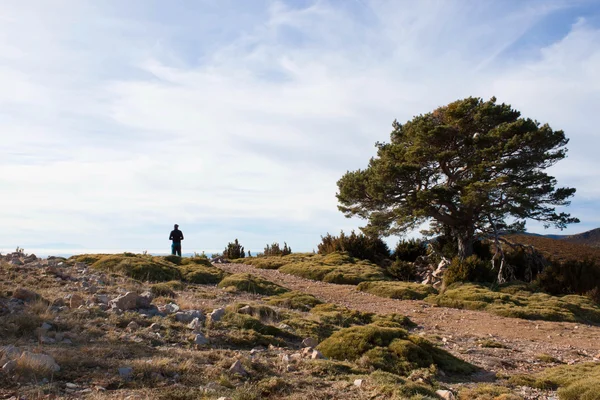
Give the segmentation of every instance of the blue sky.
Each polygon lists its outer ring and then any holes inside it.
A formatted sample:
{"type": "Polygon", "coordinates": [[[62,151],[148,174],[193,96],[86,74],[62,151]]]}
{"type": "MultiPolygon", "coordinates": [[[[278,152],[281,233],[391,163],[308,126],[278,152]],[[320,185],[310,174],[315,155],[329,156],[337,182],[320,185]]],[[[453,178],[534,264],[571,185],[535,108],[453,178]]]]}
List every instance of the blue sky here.
{"type": "MultiPolygon", "coordinates": [[[[324,233],[357,228],[363,221],[345,219],[336,207],[336,182],[346,171],[364,167],[375,152],[374,142],[388,140],[393,119],[404,121],[464,96],[496,97],[530,117],[565,131],[570,140],[569,157],[551,170],[561,185],[579,189],[569,210],[583,221],[562,233],[575,233],[600,226],[598,167],[599,136],[594,121],[600,107],[600,4],[596,1],[484,1],[316,0],[282,1],[259,0],[183,1],[61,1],[49,2],[1,2],[0,15],[0,249],[51,247],[127,250],[168,250],[167,237],[173,223],[179,223],[186,236],[184,251],[221,249],[236,237],[249,249],[261,250],[267,242],[286,241],[296,250],[312,250],[324,233]]],[[[539,225],[529,224],[530,231],[545,232],[539,225]]]]}

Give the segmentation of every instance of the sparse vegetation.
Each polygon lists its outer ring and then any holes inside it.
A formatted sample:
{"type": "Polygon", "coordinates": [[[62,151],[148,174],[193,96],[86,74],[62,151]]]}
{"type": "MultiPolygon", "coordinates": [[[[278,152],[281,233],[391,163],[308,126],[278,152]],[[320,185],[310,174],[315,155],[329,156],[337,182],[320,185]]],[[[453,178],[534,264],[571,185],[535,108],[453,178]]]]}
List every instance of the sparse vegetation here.
{"type": "Polygon", "coordinates": [[[353,231],[347,236],[342,230],[338,237],[328,234],[322,238],[321,242],[318,246],[318,253],[324,255],[335,253],[345,252],[350,256],[360,260],[368,260],[375,264],[379,264],[390,257],[390,250],[386,243],[378,237],[368,236],[361,233],[357,234],[353,231]]]}
{"type": "Polygon", "coordinates": [[[572,295],[557,297],[539,292],[535,292],[532,286],[521,283],[513,283],[504,285],[494,290],[479,284],[469,283],[456,283],[451,285],[443,292],[437,295],[430,295],[426,300],[440,306],[488,311],[501,316],[517,318],[540,320],[557,321],[585,322],[600,323],[600,307],[588,298],[583,296],[572,295]]]}
{"type": "Polygon", "coordinates": [[[234,287],[238,290],[256,294],[269,295],[277,295],[288,291],[289,290],[264,279],[250,274],[234,274],[227,277],[220,282],[218,286],[222,288],[234,287]]]}
{"type": "Polygon", "coordinates": [[[386,281],[375,281],[371,282],[363,282],[358,285],[357,289],[377,296],[405,300],[421,300],[432,294],[438,294],[437,290],[431,286],[418,283],[410,282],[386,281]]]}
{"type": "Polygon", "coordinates": [[[245,258],[245,253],[244,248],[239,242],[237,238],[232,242],[228,243],[228,244],[225,248],[222,256],[227,259],[233,260],[234,259],[240,259],[245,258]]]}
{"type": "Polygon", "coordinates": [[[275,242],[274,243],[270,245],[268,244],[265,246],[263,254],[265,256],[283,256],[288,255],[292,253],[292,251],[291,247],[288,247],[287,243],[284,242],[284,246],[281,248],[279,244],[280,243],[275,242]]]}

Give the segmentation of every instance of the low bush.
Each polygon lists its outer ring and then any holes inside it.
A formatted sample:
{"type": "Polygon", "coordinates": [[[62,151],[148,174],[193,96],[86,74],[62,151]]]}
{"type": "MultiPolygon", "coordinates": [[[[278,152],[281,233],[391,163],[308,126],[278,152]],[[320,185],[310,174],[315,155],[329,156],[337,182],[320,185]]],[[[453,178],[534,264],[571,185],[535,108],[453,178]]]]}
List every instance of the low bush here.
{"type": "Polygon", "coordinates": [[[163,282],[151,285],[150,290],[152,294],[156,297],[164,296],[165,297],[172,297],[172,298],[176,297],[174,290],[181,290],[183,287],[181,281],[171,281],[167,282],[163,282]]]}
{"type": "Polygon", "coordinates": [[[395,280],[406,281],[414,281],[417,277],[417,270],[413,262],[405,261],[398,259],[397,258],[394,262],[385,267],[385,273],[391,278],[395,280]]]}
{"type": "Polygon", "coordinates": [[[223,257],[230,260],[235,259],[245,258],[245,253],[244,248],[239,242],[237,238],[232,242],[228,243],[228,244],[225,248],[223,253],[223,257]]]}
{"type": "Polygon", "coordinates": [[[354,326],[340,330],[319,344],[318,349],[326,356],[338,360],[361,361],[358,363],[380,370],[407,376],[413,370],[420,368],[428,367],[433,364],[447,373],[454,374],[468,374],[475,372],[477,368],[455,357],[420,337],[410,335],[403,329],[382,327],[374,325],[367,325],[363,326],[354,326]]]}
{"type": "Polygon", "coordinates": [[[460,308],[489,311],[495,314],[508,317],[537,320],[562,321],[594,323],[600,323],[600,307],[592,301],[584,296],[572,295],[557,297],[535,291],[535,286],[517,282],[513,282],[501,286],[494,290],[480,284],[468,283],[456,283],[449,286],[440,294],[427,297],[426,301],[445,307],[460,308]]]}
{"type": "Polygon", "coordinates": [[[240,273],[231,275],[223,279],[218,285],[219,288],[234,287],[238,290],[256,294],[269,295],[275,295],[287,292],[289,290],[265,279],[250,274],[240,273]]]}
{"type": "Polygon", "coordinates": [[[229,274],[220,269],[213,266],[209,263],[208,264],[197,262],[193,262],[180,266],[183,281],[198,284],[217,284],[223,280],[229,274]]]}
{"type": "Polygon", "coordinates": [[[283,256],[288,255],[292,253],[292,251],[291,247],[288,247],[287,243],[284,242],[284,245],[282,249],[279,244],[280,243],[275,242],[271,245],[267,244],[264,249],[263,255],[266,256],[283,256]]]}
{"type": "Polygon", "coordinates": [[[358,285],[357,289],[364,292],[370,293],[377,296],[395,299],[408,300],[421,300],[432,294],[438,294],[437,290],[431,286],[412,282],[382,281],[375,281],[371,282],[363,282],[358,285]]]}
{"type": "Polygon", "coordinates": [[[534,375],[521,375],[513,376],[509,379],[509,383],[515,386],[528,386],[541,389],[545,389],[558,390],[558,395],[561,400],[578,400],[597,399],[600,392],[600,364],[596,363],[581,363],[572,365],[563,365],[546,369],[534,375]]]}
{"type": "Polygon", "coordinates": [[[350,256],[346,253],[332,253],[325,256],[318,255],[313,257],[307,257],[302,261],[289,263],[279,268],[279,271],[309,279],[340,284],[357,284],[364,281],[388,280],[382,268],[368,261],[358,260],[350,256]]]}
{"type": "Polygon", "coordinates": [[[342,230],[339,237],[328,234],[323,237],[321,242],[318,246],[318,253],[324,255],[337,252],[346,252],[352,257],[362,260],[368,260],[374,263],[379,264],[390,258],[390,251],[388,246],[381,238],[368,236],[361,233],[357,235],[353,230],[350,235],[346,235],[342,230]]]}
{"type": "Polygon", "coordinates": [[[397,260],[409,262],[413,262],[420,256],[425,256],[427,253],[427,249],[426,245],[423,241],[416,239],[410,239],[401,241],[397,244],[392,255],[392,258],[397,260]]]}
{"type": "Polygon", "coordinates": [[[117,255],[106,255],[101,257],[91,265],[92,268],[104,271],[116,273],[121,273],[125,275],[138,280],[159,282],[177,280],[182,278],[180,271],[177,266],[163,259],[148,256],[124,253],[117,255]]]}
{"type": "Polygon", "coordinates": [[[267,299],[267,303],[271,305],[304,311],[307,311],[319,304],[323,303],[313,295],[297,291],[293,291],[285,293],[275,296],[273,296],[267,299]]]}
{"type": "Polygon", "coordinates": [[[536,283],[542,290],[555,295],[574,294],[587,295],[600,304],[600,297],[598,289],[600,286],[600,264],[593,260],[585,260],[577,261],[552,261],[537,277],[536,283]]]}
{"type": "Polygon", "coordinates": [[[463,260],[458,257],[454,257],[452,261],[444,275],[444,285],[450,285],[456,282],[492,282],[497,278],[491,268],[491,264],[481,259],[476,255],[472,255],[463,260]]]}

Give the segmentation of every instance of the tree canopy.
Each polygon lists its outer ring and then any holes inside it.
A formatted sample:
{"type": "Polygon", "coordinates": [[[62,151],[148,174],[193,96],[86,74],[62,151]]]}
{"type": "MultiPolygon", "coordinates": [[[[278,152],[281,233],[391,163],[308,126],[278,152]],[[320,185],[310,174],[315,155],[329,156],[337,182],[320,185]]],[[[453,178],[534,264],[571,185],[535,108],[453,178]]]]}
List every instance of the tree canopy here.
{"type": "Polygon", "coordinates": [[[367,233],[387,236],[406,232],[429,220],[435,227],[448,229],[456,241],[460,257],[471,255],[474,235],[523,230],[527,219],[543,222],[546,227],[555,226],[561,229],[580,220],[564,212],[556,213],[556,206],[566,206],[575,192],[575,188],[557,188],[557,180],[544,171],[566,157],[568,140],[562,130],[553,131],[549,126],[521,116],[520,112],[505,104],[496,104],[495,97],[487,101],[471,97],[448,104],[424,115],[420,115],[402,125],[394,120],[390,143],[376,143],[377,156],[371,159],[367,168],[346,173],[338,182],[339,209],[348,217],[357,216],[368,220],[367,226],[361,229],[367,233]]]}

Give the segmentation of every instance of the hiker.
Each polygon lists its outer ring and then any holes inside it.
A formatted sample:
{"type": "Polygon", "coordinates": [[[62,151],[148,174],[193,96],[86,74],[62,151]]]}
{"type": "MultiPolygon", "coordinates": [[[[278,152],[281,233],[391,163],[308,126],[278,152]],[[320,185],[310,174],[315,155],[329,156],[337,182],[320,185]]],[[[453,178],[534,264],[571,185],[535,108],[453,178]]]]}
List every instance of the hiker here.
{"type": "Polygon", "coordinates": [[[176,255],[176,252],[179,257],[181,257],[182,256],[181,251],[181,242],[184,238],[183,233],[178,229],[179,225],[175,224],[174,226],[174,230],[170,232],[169,240],[172,240],[172,255],[176,255]]]}

